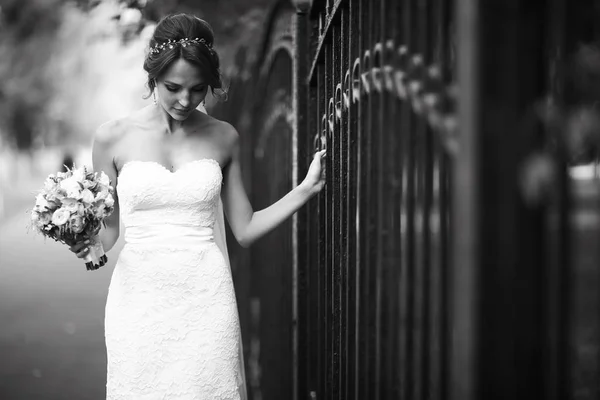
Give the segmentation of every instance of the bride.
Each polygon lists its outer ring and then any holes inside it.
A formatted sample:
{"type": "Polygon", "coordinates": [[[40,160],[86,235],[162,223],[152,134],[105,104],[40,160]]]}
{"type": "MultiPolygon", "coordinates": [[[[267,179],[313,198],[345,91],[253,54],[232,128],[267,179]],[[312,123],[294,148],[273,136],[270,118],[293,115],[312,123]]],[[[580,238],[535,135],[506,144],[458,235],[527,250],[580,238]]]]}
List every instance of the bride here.
{"type": "MultiPolygon", "coordinates": [[[[99,127],[94,139],[93,162],[95,171],[104,171],[116,187],[115,212],[109,217],[100,233],[100,239],[106,251],[113,247],[119,235],[120,222],[125,226],[125,246],[120,254],[110,282],[105,313],[105,335],[108,360],[107,373],[107,399],[228,399],[246,399],[246,394],[238,315],[234,290],[226,249],[218,234],[221,203],[234,236],[242,246],[248,246],[292,215],[324,186],[321,163],[324,152],[317,152],[303,181],[283,198],[264,210],[253,212],[242,183],[238,134],[232,126],[197,110],[210,90],[220,89],[219,57],[213,48],[213,32],[208,23],[192,15],[178,14],[163,18],[156,27],[144,65],[154,103],[122,119],[108,122],[99,127]]],[[[87,242],[70,247],[80,259],[89,252],[87,242]]]]}

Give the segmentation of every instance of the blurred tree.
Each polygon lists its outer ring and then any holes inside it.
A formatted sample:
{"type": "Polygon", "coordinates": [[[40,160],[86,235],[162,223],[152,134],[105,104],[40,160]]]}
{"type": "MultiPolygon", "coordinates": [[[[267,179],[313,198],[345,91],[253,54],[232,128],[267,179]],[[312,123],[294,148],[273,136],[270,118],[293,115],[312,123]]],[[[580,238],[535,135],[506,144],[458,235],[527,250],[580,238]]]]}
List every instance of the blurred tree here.
{"type": "Polygon", "coordinates": [[[51,33],[57,28],[60,23],[59,4],[59,0],[0,0],[2,28],[3,37],[7,33],[13,38],[20,40],[25,40],[36,34],[45,33],[51,33]]]}
{"type": "Polygon", "coordinates": [[[200,3],[189,0],[0,0],[0,81],[0,141],[22,150],[28,149],[37,144],[75,143],[89,140],[94,129],[102,122],[119,116],[142,104],[145,77],[141,67],[149,36],[156,21],[169,13],[189,12],[207,20],[213,27],[216,37],[216,48],[221,57],[223,74],[227,74],[240,47],[252,47],[260,42],[263,23],[267,16],[269,7],[276,0],[206,0],[200,3]]]}
{"type": "Polygon", "coordinates": [[[52,54],[52,36],[60,24],[58,0],[0,0],[0,52],[3,56],[0,61],[0,132],[8,143],[23,149],[31,147],[36,127],[41,121],[50,98],[49,83],[44,77],[45,64],[52,54]]]}

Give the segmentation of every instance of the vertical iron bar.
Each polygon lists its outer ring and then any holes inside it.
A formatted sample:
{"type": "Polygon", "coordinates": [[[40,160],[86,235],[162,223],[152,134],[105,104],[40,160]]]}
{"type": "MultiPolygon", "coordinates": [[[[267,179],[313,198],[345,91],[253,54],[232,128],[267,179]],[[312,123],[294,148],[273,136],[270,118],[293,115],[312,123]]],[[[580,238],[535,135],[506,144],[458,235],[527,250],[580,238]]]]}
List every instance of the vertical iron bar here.
{"type": "Polygon", "coordinates": [[[359,39],[357,29],[360,17],[360,5],[359,0],[349,0],[349,15],[348,33],[349,37],[348,54],[348,69],[349,73],[347,86],[348,106],[348,132],[350,143],[348,154],[349,160],[348,170],[349,174],[349,186],[351,190],[349,205],[349,259],[351,267],[348,286],[349,292],[348,302],[350,307],[348,324],[350,333],[348,338],[348,342],[350,351],[349,356],[350,363],[348,381],[349,390],[348,399],[360,400],[359,378],[362,371],[360,367],[360,319],[361,305],[360,280],[361,276],[360,265],[360,242],[359,238],[360,232],[359,218],[360,208],[360,188],[361,184],[359,162],[360,158],[360,112],[353,96],[353,73],[354,62],[359,52],[359,39]]]}
{"type": "MultiPolygon", "coordinates": [[[[309,206],[301,208],[297,215],[297,246],[295,250],[297,254],[297,262],[294,316],[294,363],[293,400],[300,400],[308,390],[308,365],[310,365],[310,291],[310,265],[308,261],[308,248],[310,241],[308,228],[309,206]]],[[[308,73],[309,48],[308,33],[309,35],[308,14],[298,12],[295,16],[295,30],[294,34],[295,46],[294,73],[294,110],[296,117],[297,142],[295,142],[297,158],[296,172],[300,173],[308,169],[307,159],[310,153],[308,143],[310,132],[307,121],[309,109],[307,85],[305,84],[308,73]]]]}
{"type": "Polygon", "coordinates": [[[395,274],[399,257],[395,250],[398,246],[394,239],[399,238],[399,232],[395,231],[396,214],[398,207],[395,170],[395,161],[399,153],[397,147],[396,122],[395,116],[398,110],[398,105],[393,95],[387,86],[387,74],[393,63],[388,46],[395,36],[394,31],[399,14],[389,0],[381,0],[377,12],[381,22],[378,37],[382,47],[379,65],[382,88],[380,96],[381,107],[380,158],[380,192],[379,190],[381,216],[380,221],[380,236],[379,251],[381,266],[381,272],[378,278],[380,282],[380,342],[378,348],[381,355],[379,361],[381,399],[390,399],[398,396],[393,393],[397,380],[398,367],[396,363],[395,351],[398,338],[397,329],[398,321],[395,312],[395,295],[397,290],[395,274]]]}
{"type": "MultiPolygon", "coordinates": [[[[557,163],[559,167],[558,191],[559,197],[557,203],[548,211],[547,228],[550,237],[548,243],[551,254],[549,258],[546,315],[547,323],[546,375],[546,394],[549,400],[556,400],[571,397],[573,392],[570,350],[572,345],[571,340],[571,312],[570,306],[571,284],[570,268],[569,217],[570,210],[569,197],[569,180],[566,169],[566,155],[561,152],[557,163]]],[[[549,74],[547,85],[549,93],[560,101],[564,100],[563,81],[564,66],[566,54],[569,50],[568,24],[570,3],[565,0],[550,0],[548,5],[546,34],[550,37],[547,58],[548,64],[554,63],[554,74],[549,74]]]]}
{"type": "Polygon", "coordinates": [[[365,110],[366,114],[365,129],[365,147],[364,151],[366,164],[365,173],[366,180],[365,191],[365,263],[364,267],[365,273],[365,283],[368,300],[367,317],[367,338],[368,386],[367,392],[369,398],[378,398],[379,383],[377,379],[378,359],[377,342],[377,301],[376,284],[377,270],[375,248],[377,239],[376,218],[377,213],[376,206],[376,186],[377,179],[375,175],[376,167],[376,145],[377,127],[376,110],[377,102],[372,78],[373,60],[373,45],[374,41],[373,30],[376,22],[373,10],[375,0],[371,0],[366,3],[364,18],[363,31],[363,73],[365,110]]]}
{"type": "MultiPolygon", "coordinates": [[[[408,190],[410,183],[409,179],[411,158],[410,140],[410,133],[413,127],[412,120],[412,111],[406,100],[402,99],[401,104],[401,121],[399,133],[401,140],[401,155],[400,159],[401,177],[400,181],[401,189],[400,217],[398,222],[401,233],[401,260],[399,300],[400,304],[400,363],[400,398],[410,400],[412,391],[413,375],[412,350],[412,330],[413,326],[412,301],[413,286],[411,277],[412,261],[412,231],[410,225],[412,209],[410,205],[410,194],[408,190]]],[[[411,14],[413,0],[402,1],[400,40],[400,46],[410,51],[408,47],[412,29],[412,21],[411,14]]],[[[398,66],[406,72],[406,65],[398,66]]]]}
{"type": "MultiPolygon", "coordinates": [[[[440,178],[440,199],[441,217],[440,230],[442,250],[441,255],[441,278],[442,292],[439,300],[441,312],[441,323],[440,396],[440,400],[447,400],[451,398],[451,368],[450,361],[452,341],[451,342],[450,317],[452,309],[452,283],[451,276],[454,266],[453,262],[454,258],[452,251],[453,247],[452,241],[455,240],[451,237],[453,218],[452,189],[453,185],[451,165],[448,154],[442,157],[442,172],[440,178]]],[[[456,25],[455,0],[449,0],[444,6],[442,13],[442,76],[447,84],[454,84],[456,80],[455,58],[453,56],[453,49],[456,43],[452,38],[456,38],[456,25]]]]}
{"type": "MultiPolygon", "coordinates": [[[[335,245],[332,230],[333,225],[332,220],[333,201],[332,196],[334,189],[334,185],[332,172],[334,154],[332,154],[326,159],[327,177],[327,184],[324,189],[324,205],[325,235],[323,239],[324,256],[324,268],[326,287],[325,319],[324,334],[326,346],[325,348],[326,360],[326,392],[327,398],[331,398],[332,392],[333,372],[333,360],[334,356],[333,347],[334,326],[333,317],[334,292],[333,277],[333,265],[332,256],[335,245]]],[[[326,138],[327,147],[329,152],[334,153],[332,134],[329,125],[329,119],[328,100],[330,96],[332,55],[331,45],[325,44],[322,48],[324,59],[324,65],[322,66],[323,80],[322,96],[320,100],[323,106],[323,114],[322,118],[323,124],[322,128],[326,138]]],[[[326,11],[324,11],[324,19],[327,20],[326,15],[326,11]]],[[[323,38],[323,40],[330,40],[330,38],[323,38]]]]}
{"type": "MultiPolygon", "coordinates": [[[[404,115],[402,102],[398,98],[393,83],[391,88],[386,88],[386,118],[387,136],[384,151],[386,164],[385,168],[384,181],[386,185],[384,192],[387,204],[384,211],[387,236],[383,254],[384,270],[388,274],[383,278],[387,285],[387,291],[386,300],[388,309],[386,314],[387,326],[386,354],[387,360],[382,366],[383,370],[387,372],[388,399],[395,399],[400,398],[403,373],[401,360],[399,356],[402,344],[403,322],[400,318],[400,302],[402,286],[401,282],[403,245],[402,236],[401,210],[402,206],[402,141],[401,137],[406,132],[402,129],[404,115]]],[[[389,66],[392,83],[394,74],[399,67],[397,56],[397,50],[402,42],[402,2],[388,0],[382,6],[383,19],[386,19],[384,49],[382,63],[385,68],[389,66]]]]}
{"type": "MultiPolygon", "coordinates": [[[[368,270],[367,245],[365,241],[368,231],[366,201],[368,194],[368,155],[366,148],[368,141],[368,116],[362,91],[363,84],[359,83],[361,89],[357,100],[359,113],[358,138],[358,177],[359,181],[358,194],[358,245],[359,291],[360,321],[359,342],[359,354],[358,363],[360,371],[357,375],[358,387],[358,399],[368,398],[369,380],[369,373],[370,369],[368,349],[369,331],[369,300],[367,282],[368,284],[368,270]]],[[[360,0],[357,25],[359,29],[358,36],[358,58],[361,63],[365,48],[365,13],[368,8],[368,0],[360,0]]],[[[360,65],[359,72],[364,74],[364,66],[360,65]]]]}
{"type": "MultiPolygon", "coordinates": [[[[430,293],[432,292],[431,267],[431,223],[433,172],[434,154],[432,132],[423,116],[422,121],[422,145],[423,153],[421,177],[422,193],[421,204],[422,210],[421,232],[422,238],[422,280],[423,284],[422,305],[422,351],[421,355],[422,369],[420,396],[423,400],[431,398],[432,385],[430,372],[431,336],[430,326],[431,308],[430,293]]],[[[431,31],[434,26],[432,23],[433,9],[431,0],[425,0],[421,2],[420,18],[423,35],[420,40],[421,51],[425,59],[425,65],[431,65],[434,57],[434,49],[431,31]]]]}
{"type": "Polygon", "coordinates": [[[334,399],[339,398],[340,386],[340,363],[341,315],[340,311],[341,303],[341,277],[340,248],[343,239],[339,230],[340,224],[341,191],[340,170],[341,159],[340,142],[340,125],[335,117],[335,87],[338,81],[339,69],[339,54],[340,26],[335,20],[330,27],[330,40],[329,49],[330,64],[328,68],[330,78],[328,86],[329,95],[326,100],[328,105],[328,118],[331,125],[331,151],[330,158],[332,162],[331,169],[332,180],[330,204],[331,210],[331,242],[332,252],[330,256],[332,268],[332,325],[330,329],[332,336],[332,392],[330,398],[334,399]]]}
{"type": "MultiPolygon", "coordinates": [[[[326,370],[327,350],[325,334],[327,329],[326,319],[327,307],[327,294],[326,275],[324,257],[325,233],[323,227],[323,222],[326,222],[324,210],[325,208],[325,193],[322,192],[319,196],[318,201],[319,201],[318,210],[319,223],[317,226],[317,230],[318,241],[317,245],[319,285],[318,286],[319,300],[318,311],[319,315],[318,346],[318,380],[319,382],[318,397],[322,399],[325,395],[326,379],[326,370]]],[[[322,65],[318,65],[316,70],[317,88],[317,93],[316,102],[318,134],[321,134],[323,129],[322,116],[323,111],[322,102],[318,100],[323,99],[323,88],[324,84],[323,79],[322,65]]]]}
{"type": "MultiPolygon", "coordinates": [[[[424,374],[426,367],[424,357],[426,352],[425,333],[425,305],[426,290],[425,271],[426,267],[425,260],[425,244],[426,240],[424,228],[425,215],[424,202],[424,188],[425,152],[425,142],[426,128],[423,118],[416,113],[415,117],[415,129],[413,130],[411,152],[415,156],[411,173],[413,181],[411,187],[413,191],[412,195],[414,211],[412,215],[414,234],[414,275],[413,285],[415,289],[414,306],[415,325],[413,330],[414,340],[413,346],[414,368],[415,375],[412,398],[419,400],[423,398],[424,374]]],[[[423,58],[423,63],[427,66],[428,59],[426,58],[427,44],[426,6],[425,0],[416,2],[413,14],[416,35],[410,41],[410,48],[414,49],[411,53],[416,54],[423,58]]]]}
{"type": "MultiPolygon", "coordinates": [[[[406,280],[407,288],[407,319],[406,326],[408,339],[406,349],[408,360],[406,368],[409,369],[406,390],[407,399],[416,399],[415,391],[418,386],[417,381],[419,377],[418,343],[418,317],[416,305],[420,289],[416,280],[417,266],[417,251],[416,218],[417,211],[416,196],[417,192],[416,181],[417,159],[416,132],[419,128],[419,122],[412,109],[408,98],[406,104],[410,128],[406,131],[405,148],[406,153],[405,176],[406,217],[405,217],[407,241],[406,248],[406,261],[407,275],[406,280]]],[[[415,54],[419,37],[417,19],[417,7],[419,0],[411,0],[407,12],[407,20],[406,25],[409,54],[415,54]]]]}
{"type": "MultiPolygon", "coordinates": [[[[321,350],[319,337],[320,333],[320,318],[321,302],[319,256],[318,249],[319,239],[318,227],[319,221],[319,198],[311,200],[309,204],[309,211],[307,217],[308,232],[307,237],[308,242],[307,247],[310,272],[309,282],[310,286],[310,334],[309,338],[310,348],[310,363],[307,365],[310,385],[308,390],[318,393],[320,386],[320,352],[321,350]]],[[[315,149],[314,137],[318,134],[319,125],[318,112],[318,87],[314,81],[309,84],[308,93],[308,112],[309,118],[306,144],[307,148],[307,158],[311,155],[315,149]]],[[[311,31],[315,31],[314,24],[311,31]]]]}
{"type": "MultiPolygon", "coordinates": [[[[427,371],[428,375],[427,385],[424,389],[427,398],[434,400],[439,400],[440,390],[439,384],[440,356],[440,324],[441,316],[439,306],[439,299],[442,292],[440,277],[440,252],[441,248],[439,227],[440,223],[440,171],[443,154],[438,133],[434,132],[431,136],[429,148],[432,154],[428,187],[429,191],[430,205],[427,214],[428,223],[427,224],[430,248],[429,252],[430,256],[430,274],[428,278],[430,289],[427,299],[429,303],[428,332],[429,338],[428,351],[426,355],[429,366],[427,371]]],[[[441,17],[442,3],[429,2],[429,28],[430,48],[432,64],[440,66],[442,62],[441,54],[443,50],[440,36],[444,25],[441,17]]]]}
{"type": "Polygon", "coordinates": [[[342,281],[340,282],[341,292],[341,317],[340,376],[340,400],[350,399],[348,388],[349,380],[350,343],[349,338],[349,330],[352,328],[350,314],[352,306],[349,300],[349,285],[351,281],[350,250],[350,216],[349,212],[350,204],[350,176],[349,165],[350,143],[348,130],[349,122],[349,115],[344,106],[343,90],[345,73],[348,67],[349,33],[348,35],[349,10],[346,6],[342,6],[340,18],[341,19],[340,30],[341,38],[338,53],[340,59],[337,83],[342,85],[342,93],[339,99],[341,111],[340,130],[340,187],[342,191],[340,214],[340,233],[343,239],[341,250],[342,281]]]}
{"type": "Polygon", "coordinates": [[[375,303],[373,308],[374,318],[374,337],[373,349],[375,353],[374,368],[374,383],[375,389],[374,398],[381,398],[383,386],[381,369],[382,359],[382,299],[383,295],[382,282],[383,267],[382,260],[382,246],[384,238],[382,229],[383,211],[383,159],[382,146],[383,142],[384,94],[383,87],[378,88],[382,63],[382,54],[375,52],[377,44],[382,44],[384,40],[382,32],[385,27],[385,19],[381,18],[381,6],[382,0],[372,0],[370,12],[372,16],[371,21],[370,34],[371,65],[372,69],[371,78],[372,120],[370,133],[373,137],[371,155],[373,161],[371,175],[373,183],[371,191],[372,201],[371,208],[374,212],[372,218],[373,232],[371,246],[371,267],[375,272],[372,285],[375,303]]]}
{"type": "Polygon", "coordinates": [[[459,54],[457,71],[458,81],[461,86],[459,97],[460,108],[458,117],[461,122],[459,141],[461,156],[455,159],[452,200],[454,221],[460,221],[460,232],[455,224],[451,234],[452,242],[453,272],[452,283],[452,327],[450,380],[450,399],[455,400],[477,400],[475,390],[478,379],[477,370],[475,362],[478,343],[475,331],[477,298],[475,290],[478,240],[476,228],[478,224],[479,205],[477,197],[477,183],[479,179],[479,166],[477,158],[477,118],[479,111],[478,83],[479,79],[478,63],[479,33],[478,18],[479,10],[478,3],[467,0],[456,0],[456,21],[458,54],[459,54]]]}

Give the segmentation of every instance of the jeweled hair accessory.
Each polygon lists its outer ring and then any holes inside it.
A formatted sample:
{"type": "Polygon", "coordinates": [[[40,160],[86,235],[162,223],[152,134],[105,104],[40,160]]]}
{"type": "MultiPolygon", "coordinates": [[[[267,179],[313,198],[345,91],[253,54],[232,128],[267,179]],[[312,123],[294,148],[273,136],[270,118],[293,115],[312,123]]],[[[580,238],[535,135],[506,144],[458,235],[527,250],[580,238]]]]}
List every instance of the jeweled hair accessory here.
{"type": "Polygon", "coordinates": [[[157,44],[150,49],[150,54],[156,54],[166,49],[173,49],[176,45],[180,45],[183,47],[194,44],[199,45],[201,44],[205,46],[212,52],[212,44],[208,43],[204,38],[195,38],[193,39],[186,38],[178,40],[173,40],[169,39],[168,41],[161,44],[157,44]]]}

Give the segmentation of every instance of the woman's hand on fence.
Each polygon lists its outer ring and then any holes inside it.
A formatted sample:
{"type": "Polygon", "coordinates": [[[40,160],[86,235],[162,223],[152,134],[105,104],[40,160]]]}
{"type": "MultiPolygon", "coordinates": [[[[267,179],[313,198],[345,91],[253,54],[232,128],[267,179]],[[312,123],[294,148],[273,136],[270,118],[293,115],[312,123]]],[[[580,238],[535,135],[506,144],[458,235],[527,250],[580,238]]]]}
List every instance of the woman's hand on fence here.
{"type": "Polygon", "coordinates": [[[316,152],[310,165],[306,176],[302,184],[309,192],[312,195],[319,193],[325,185],[325,162],[324,158],[326,155],[326,150],[321,150],[316,152]]]}

